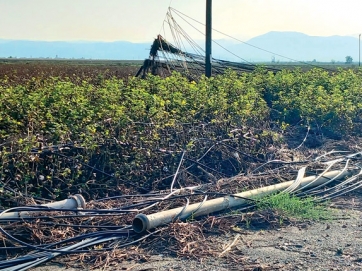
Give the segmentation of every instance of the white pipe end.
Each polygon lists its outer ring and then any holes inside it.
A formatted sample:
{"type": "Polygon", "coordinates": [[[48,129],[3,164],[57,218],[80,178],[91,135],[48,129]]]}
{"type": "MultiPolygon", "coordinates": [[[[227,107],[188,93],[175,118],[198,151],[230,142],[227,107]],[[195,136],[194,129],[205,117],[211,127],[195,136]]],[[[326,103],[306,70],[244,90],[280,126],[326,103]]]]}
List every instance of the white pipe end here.
{"type": "Polygon", "coordinates": [[[144,214],[138,214],[134,219],[132,223],[133,230],[137,233],[141,233],[144,232],[149,229],[149,221],[148,217],[144,214]]]}

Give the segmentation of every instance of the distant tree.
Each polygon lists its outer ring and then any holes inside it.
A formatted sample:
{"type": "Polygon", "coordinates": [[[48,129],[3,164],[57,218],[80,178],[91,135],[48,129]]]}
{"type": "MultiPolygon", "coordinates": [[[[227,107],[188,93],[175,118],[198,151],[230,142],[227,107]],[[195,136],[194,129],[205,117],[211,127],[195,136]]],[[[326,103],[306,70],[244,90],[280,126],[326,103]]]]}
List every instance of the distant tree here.
{"type": "Polygon", "coordinates": [[[275,60],[275,56],[272,56],[271,62],[273,63],[277,62],[275,60]]]}
{"type": "Polygon", "coordinates": [[[346,57],[346,62],[344,63],[348,64],[352,64],[353,60],[354,59],[350,56],[346,56],[345,59],[346,57]]]}
{"type": "Polygon", "coordinates": [[[333,58],[331,61],[332,64],[335,64],[336,62],[333,58]]]}

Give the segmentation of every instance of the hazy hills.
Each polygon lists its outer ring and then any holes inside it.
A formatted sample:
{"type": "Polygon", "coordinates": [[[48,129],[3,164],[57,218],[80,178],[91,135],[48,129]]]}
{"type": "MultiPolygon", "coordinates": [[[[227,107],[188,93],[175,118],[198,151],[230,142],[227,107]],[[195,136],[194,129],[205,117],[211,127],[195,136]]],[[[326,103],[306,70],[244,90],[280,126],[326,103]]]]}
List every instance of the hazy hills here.
{"type": "Polygon", "coordinates": [[[261,50],[246,44],[236,44],[229,47],[230,50],[247,60],[256,61],[271,61],[273,57],[277,61],[289,61],[292,59],[302,61],[311,61],[315,59],[317,61],[330,62],[331,60],[344,62],[346,56],[350,56],[356,61],[358,61],[358,54],[359,44],[357,38],[345,36],[333,36],[327,37],[309,36],[301,33],[293,32],[269,32],[269,33],[253,38],[247,42],[247,43],[266,50],[266,51],[261,50]]]}
{"type": "Polygon", "coordinates": [[[150,44],[137,43],[133,43],[125,41],[109,42],[66,42],[60,41],[52,42],[42,41],[8,40],[0,40],[0,57],[6,57],[13,56],[11,57],[42,58],[74,58],[97,59],[124,59],[128,60],[139,59],[143,59],[147,57],[149,52],[150,44]]]}
{"type": "MultiPolygon", "coordinates": [[[[213,45],[213,57],[223,59],[237,61],[249,61],[254,62],[265,61],[269,62],[273,59],[281,62],[293,60],[306,61],[316,60],[325,62],[336,61],[344,62],[346,56],[351,56],[355,62],[358,62],[358,52],[359,46],[357,38],[346,36],[333,36],[327,37],[309,36],[301,33],[293,32],[274,32],[274,31],[253,38],[245,43],[240,43],[229,40],[221,40],[215,41],[239,57],[239,58],[227,52],[215,43],[213,45]]],[[[0,57],[5,58],[10,57],[25,58],[74,58],[97,59],[141,60],[148,57],[150,47],[153,41],[151,39],[149,43],[133,43],[125,41],[109,42],[73,42],[59,41],[55,42],[37,41],[15,40],[0,40],[0,57]]]]}

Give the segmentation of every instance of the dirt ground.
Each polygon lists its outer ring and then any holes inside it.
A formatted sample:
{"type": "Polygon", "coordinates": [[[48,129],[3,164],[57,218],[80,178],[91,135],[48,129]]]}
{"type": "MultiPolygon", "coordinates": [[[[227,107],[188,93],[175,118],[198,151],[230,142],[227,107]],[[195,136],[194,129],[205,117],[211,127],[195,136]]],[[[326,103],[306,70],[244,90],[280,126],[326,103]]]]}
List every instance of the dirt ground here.
{"type": "MultiPolygon", "coordinates": [[[[227,245],[236,241],[228,253],[232,253],[235,257],[211,257],[204,259],[185,259],[166,256],[161,254],[153,255],[144,263],[130,262],[120,262],[118,266],[106,270],[132,270],[136,271],[157,270],[208,270],[251,270],[255,271],[272,270],[362,270],[362,190],[353,194],[332,201],[331,206],[335,213],[334,218],[323,222],[297,221],[285,225],[263,226],[251,224],[249,228],[241,228],[223,236],[215,237],[227,245]]],[[[69,271],[90,270],[89,266],[76,269],[50,263],[44,266],[33,269],[35,271],[69,271]]]]}

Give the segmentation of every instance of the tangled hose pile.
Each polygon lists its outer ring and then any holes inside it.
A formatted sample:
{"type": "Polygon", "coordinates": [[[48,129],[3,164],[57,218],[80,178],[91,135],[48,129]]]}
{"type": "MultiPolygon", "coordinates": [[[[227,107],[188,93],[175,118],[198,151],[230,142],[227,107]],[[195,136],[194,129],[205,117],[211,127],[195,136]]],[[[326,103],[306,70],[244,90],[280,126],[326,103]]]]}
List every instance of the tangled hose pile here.
{"type": "MultiPolygon", "coordinates": [[[[317,157],[303,161],[291,162],[276,160],[272,160],[266,163],[258,163],[252,172],[228,178],[221,179],[204,184],[182,187],[179,182],[182,174],[187,168],[182,166],[185,159],[185,151],[181,156],[180,162],[169,189],[165,191],[154,191],[147,194],[123,195],[95,200],[88,203],[86,208],[73,208],[67,209],[36,205],[23,207],[18,207],[5,210],[0,214],[2,245],[0,249],[9,255],[0,262],[0,269],[9,271],[24,270],[37,266],[58,256],[67,255],[73,259],[93,259],[94,263],[105,265],[110,261],[104,255],[118,259],[116,255],[122,255],[136,259],[143,253],[132,253],[137,243],[144,250],[150,249],[150,245],[166,234],[174,231],[177,226],[182,224],[172,222],[187,221],[190,217],[195,218],[198,212],[202,215],[216,213],[216,217],[221,217],[230,206],[213,210],[201,211],[208,203],[219,199],[238,200],[243,202],[233,208],[243,211],[253,209],[258,198],[254,195],[249,197],[243,197],[239,194],[233,195],[241,190],[257,188],[261,191],[267,187],[279,187],[271,192],[289,193],[301,197],[312,197],[314,201],[320,202],[344,195],[361,187],[362,183],[360,176],[362,172],[361,163],[362,153],[348,153],[337,151],[332,151],[317,157]],[[170,221],[165,220],[158,224],[141,230],[138,227],[140,216],[149,217],[163,211],[168,211],[174,208],[178,211],[172,215],[170,221]],[[11,257],[12,252],[24,253],[24,256],[11,257]],[[286,185],[280,181],[286,179],[295,179],[286,185]],[[127,248],[123,254],[113,252],[127,248]],[[11,212],[19,215],[6,217],[11,212]],[[171,221],[171,226],[164,225],[171,221]],[[29,215],[21,216],[24,212],[29,215]]],[[[206,218],[202,225],[211,224],[210,219],[206,218]]],[[[195,226],[189,226],[188,230],[195,226]]]]}

